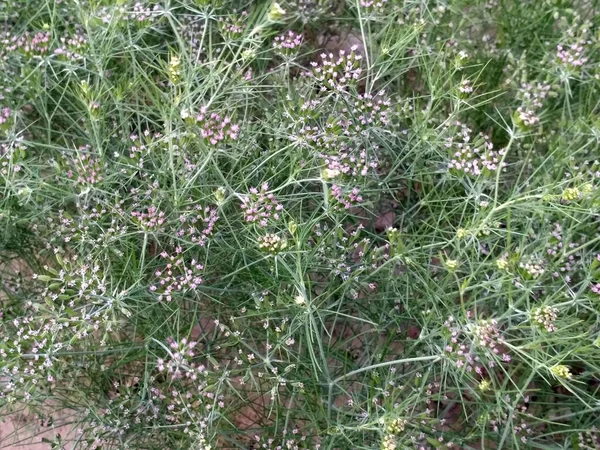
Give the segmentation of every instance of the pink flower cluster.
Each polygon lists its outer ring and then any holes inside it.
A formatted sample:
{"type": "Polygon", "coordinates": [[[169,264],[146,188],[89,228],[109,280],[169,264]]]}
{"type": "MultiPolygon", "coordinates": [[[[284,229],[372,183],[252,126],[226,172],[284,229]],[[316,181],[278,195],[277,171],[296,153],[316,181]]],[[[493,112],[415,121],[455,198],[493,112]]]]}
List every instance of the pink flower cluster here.
{"type": "Polygon", "coordinates": [[[234,16],[230,16],[223,18],[221,17],[219,20],[219,25],[222,33],[230,39],[234,39],[240,37],[243,33],[245,26],[244,22],[248,17],[248,11],[243,11],[239,17],[234,16]]]}
{"type": "Polygon", "coordinates": [[[134,211],[130,213],[139,223],[143,228],[148,229],[155,229],[159,227],[163,224],[165,220],[164,216],[164,212],[160,211],[156,206],[152,206],[147,208],[147,212],[134,211]]]}
{"type": "Polygon", "coordinates": [[[387,2],[387,0],[360,0],[360,6],[365,9],[366,12],[380,11],[381,12],[387,2]]]}
{"type": "Polygon", "coordinates": [[[136,157],[136,154],[141,154],[144,152],[149,150],[149,146],[153,139],[158,139],[162,137],[162,134],[157,132],[152,134],[147,128],[143,133],[143,137],[136,134],[131,134],[129,138],[132,143],[130,149],[130,158],[136,157]]]}
{"type": "Polygon", "coordinates": [[[366,150],[362,149],[357,153],[347,149],[346,147],[343,147],[339,153],[331,154],[320,153],[319,155],[328,171],[328,175],[332,178],[343,175],[351,177],[366,176],[370,169],[375,169],[377,165],[376,161],[369,160],[366,150]]]}
{"type": "Polygon", "coordinates": [[[222,117],[216,113],[207,114],[207,106],[202,106],[199,113],[196,117],[196,121],[201,128],[200,133],[203,138],[212,145],[215,145],[220,142],[226,141],[227,139],[236,140],[239,134],[239,125],[231,122],[231,118],[227,116],[222,117]]]}
{"type": "Polygon", "coordinates": [[[546,98],[551,88],[551,86],[547,84],[538,83],[534,85],[527,83],[523,83],[519,91],[517,97],[524,103],[517,108],[517,112],[518,118],[522,121],[525,126],[532,126],[537,124],[540,120],[538,114],[538,110],[542,108],[544,99],[546,98]]]}
{"type": "Polygon", "coordinates": [[[582,66],[588,62],[588,58],[583,56],[585,45],[589,43],[589,42],[583,39],[581,39],[574,43],[569,45],[563,45],[561,44],[557,45],[557,51],[556,55],[561,64],[568,68],[577,68],[582,66]]]}
{"type": "Polygon", "coordinates": [[[495,172],[505,167],[506,163],[500,161],[505,153],[504,148],[498,151],[494,150],[493,144],[488,135],[480,134],[478,139],[471,143],[472,130],[465,125],[458,123],[456,124],[461,126],[461,130],[458,134],[456,139],[452,137],[448,138],[445,145],[451,152],[451,160],[448,166],[449,169],[472,176],[478,176],[482,174],[495,172]]]}
{"type": "Polygon", "coordinates": [[[472,327],[473,336],[476,337],[475,344],[482,348],[487,348],[492,351],[493,354],[497,355],[502,353],[502,358],[504,362],[510,362],[511,359],[509,355],[503,351],[500,351],[500,347],[503,343],[503,340],[497,327],[497,321],[493,319],[491,320],[482,320],[479,324],[472,327]]]}
{"type": "Polygon", "coordinates": [[[12,112],[10,108],[6,107],[0,110],[0,125],[4,125],[4,124],[8,123],[9,120],[12,112]]]}
{"type": "Polygon", "coordinates": [[[313,76],[321,85],[321,91],[325,91],[329,89],[335,91],[345,91],[350,84],[358,80],[361,73],[360,62],[362,56],[354,52],[359,48],[355,45],[351,47],[351,52],[347,54],[344,50],[340,50],[337,58],[331,53],[324,53],[320,55],[321,59],[321,63],[311,62],[313,69],[313,76]]]}
{"type": "Polygon", "coordinates": [[[183,227],[176,233],[176,237],[188,237],[194,243],[204,247],[212,233],[215,225],[219,218],[216,209],[208,207],[204,207],[197,205],[195,209],[191,211],[188,211],[180,215],[179,219],[183,227]]]}
{"type": "Polygon", "coordinates": [[[54,50],[54,54],[65,58],[69,60],[76,60],[84,58],[81,51],[87,47],[88,41],[87,37],[80,33],[78,33],[68,38],[62,37],[60,39],[62,45],[54,50]]]}
{"type": "Polygon", "coordinates": [[[286,33],[274,38],[273,47],[280,53],[284,55],[290,55],[296,53],[301,45],[303,40],[303,36],[294,32],[290,30],[286,33]]]}
{"type": "Polygon", "coordinates": [[[336,201],[338,207],[342,207],[347,210],[354,206],[356,206],[363,202],[363,198],[360,194],[359,190],[356,186],[346,193],[339,185],[335,184],[331,188],[331,192],[332,196],[336,201]]]}
{"type": "Polygon", "coordinates": [[[261,185],[260,190],[255,187],[250,188],[249,195],[242,200],[241,208],[243,209],[245,221],[249,223],[257,223],[263,227],[266,227],[270,219],[279,220],[279,212],[283,210],[283,205],[281,205],[273,194],[268,192],[269,186],[267,182],[261,185]]]}
{"type": "Polygon", "coordinates": [[[460,84],[459,88],[458,88],[460,93],[464,94],[468,94],[473,92],[473,87],[470,80],[468,79],[463,79],[460,84]]]}
{"type": "Polygon", "coordinates": [[[546,98],[551,89],[551,85],[537,82],[539,83],[534,84],[528,83],[522,83],[520,89],[518,93],[518,98],[525,102],[529,106],[537,109],[542,108],[543,102],[546,98]]]}
{"type": "Polygon", "coordinates": [[[172,301],[174,293],[184,293],[190,290],[196,289],[202,282],[199,272],[205,268],[193,258],[189,267],[186,266],[183,257],[180,256],[182,252],[181,247],[176,247],[174,255],[170,255],[166,252],[163,252],[159,255],[168,262],[162,270],[156,270],[155,275],[158,279],[157,283],[150,287],[151,292],[157,292],[159,301],[165,300],[169,302],[172,301]]]}
{"type": "MultiPolygon", "coordinates": [[[[89,153],[83,153],[74,158],[72,162],[74,170],[69,170],[67,174],[69,178],[75,179],[76,184],[85,185],[93,185],[103,180],[101,163],[99,159],[93,158],[89,153]]],[[[80,151],[88,151],[92,148],[88,145],[80,149],[80,151]]]]}
{"type": "MultiPolygon", "coordinates": [[[[527,441],[527,436],[533,432],[532,428],[527,423],[523,417],[519,417],[519,415],[531,416],[527,411],[527,405],[529,402],[529,397],[525,396],[523,399],[523,403],[518,404],[517,407],[512,410],[510,417],[510,421],[513,425],[513,434],[520,437],[521,442],[526,443],[527,441]]],[[[501,426],[509,422],[509,414],[505,412],[503,414],[497,416],[489,422],[492,429],[495,433],[499,432],[501,426]]],[[[508,404],[514,403],[507,394],[504,399],[507,405],[508,404]]]]}
{"type": "Polygon", "coordinates": [[[539,116],[532,110],[522,106],[517,107],[517,113],[519,118],[524,125],[528,127],[536,125],[540,120],[539,116]]]}
{"type": "Polygon", "coordinates": [[[353,109],[344,108],[342,111],[343,114],[349,116],[350,120],[354,125],[354,131],[358,133],[363,132],[373,127],[383,127],[389,124],[389,120],[388,115],[391,104],[390,100],[384,98],[385,92],[381,91],[375,95],[367,93],[363,95],[359,95],[357,100],[354,102],[353,109]]]}
{"type": "MultiPolygon", "coordinates": [[[[27,31],[21,35],[12,35],[9,31],[0,35],[0,45],[4,46],[4,50],[7,52],[21,51],[29,56],[38,55],[43,55],[47,53],[49,48],[50,34],[49,32],[39,32],[34,34],[27,31]]],[[[5,56],[3,52],[1,56],[5,56]]]]}
{"type": "Polygon", "coordinates": [[[445,350],[448,354],[455,355],[456,359],[456,366],[459,368],[465,367],[467,372],[474,372],[480,376],[484,375],[484,368],[482,358],[486,359],[488,367],[493,368],[496,363],[496,356],[501,355],[502,361],[507,363],[511,361],[511,357],[502,349],[503,340],[497,327],[496,320],[482,321],[478,324],[469,323],[466,327],[458,327],[454,326],[454,318],[450,316],[444,325],[451,332],[450,344],[446,345],[445,350]],[[471,345],[465,342],[470,336],[471,345]],[[478,353],[473,352],[478,349],[482,351],[478,353]]]}
{"type": "Polygon", "coordinates": [[[9,174],[9,169],[16,173],[21,170],[21,166],[17,164],[12,165],[8,163],[15,153],[23,152],[28,148],[23,144],[21,136],[19,138],[12,140],[7,143],[0,143],[0,174],[5,175],[9,174]]]}
{"type": "Polygon", "coordinates": [[[596,294],[600,295],[600,283],[596,283],[591,285],[591,291],[596,294]]]}
{"type": "Polygon", "coordinates": [[[157,4],[152,8],[144,6],[141,2],[137,2],[134,6],[132,11],[129,15],[129,18],[138,22],[150,21],[151,22],[155,20],[160,9],[160,8],[157,4]]]}
{"type": "Polygon", "coordinates": [[[189,341],[184,337],[178,342],[171,338],[167,341],[170,351],[169,358],[165,360],[160,357],[157,361],[157,367],[160,372],[165,372],[174,380],[185,378],[187,379],[196,380],[199,375],[205,374],[207,370],[205,366],[192,362],[192,359],[196,356],[194,350],[197,344],[195,341],[189,341]]]}

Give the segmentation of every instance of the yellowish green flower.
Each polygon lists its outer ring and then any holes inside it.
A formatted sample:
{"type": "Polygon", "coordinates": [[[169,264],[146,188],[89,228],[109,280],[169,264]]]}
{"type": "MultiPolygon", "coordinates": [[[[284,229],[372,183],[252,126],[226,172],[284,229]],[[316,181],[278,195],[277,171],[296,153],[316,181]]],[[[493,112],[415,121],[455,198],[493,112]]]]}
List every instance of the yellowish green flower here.
{"type": "Polygon", "coordinates": [[[396,418],[388,423],[386,427],[386,429],[387,433],[394,434],[398,434],[404,431],[406,424],[406,420],[400,418],[396,418]]]}
{"type": "Polygon", "coordinates": [[[169,65],[168,69],[169,79],[172,84],[176,84],[180,81],[181,71],[181,60],[177,55],[171,54],[169,61],[169,65]]]}
{"type": "Polygon", "coordinates": [[[457,230],[456,237],[459,239],[464,239],[469,236],[470,232],[467,230],[463,228],[461,228],[457,230]]]}
{"type": "Polygon", "coordinates": [[[564,379],[572,379],[572,374],[569,367],[564,365],[556,365],[551,368],[551,371],[556,377],[564,379]]]}
{"type": "Polygon", "coordinates": [[[281,19],[285,14],[286,12],[277,2],[273,2],[269,11],[268,15],[268,19],[271,21],[277,21],[281,19]]]}
{"type": "Polygon", "coordinates": [[[451,272],[455,272],[459,266],[460,265],[458,261],[456,260],[446,260],[444,263],[447,269],[451,272]]]}
{"type": "Polygon", "coordinates": [[[325,180],[330,180],[334,179],[340,175],[340,171],[338,170],[326,168],[324,169],[323,169],[321,173],[321,177],[325,180]]]}
{"type": "Polygon", "coordinates": [[[487,380],[483,379],[479,384],[478,387],[481,392],[486,392],[490,390],[491,388],[491,383],[487,380]]]}
{"type": "Polygon", "coordinates": [[[502,257],[496,260],[496,266],[501,270],[507,270],[509,265],[508,260],[505,258],[507,257],[502,257]]]}
{"type": "Polygon", "coordinates": [[[581,192],[578,188],[574,187],[576,188],[569,188],[565,189],[562,195],[562,199],[567,202],[572,202],[580,199],[581,197],[581,192]]]}
{"type": "Polygon", "coordinates": [[[225,188],[221,186],[215,190],[213,194],[218,205],[222,205],[224,203],[226,196],[226,190],[225,188]]]}
{"type": "Polygon", "coordinates": [[[259,249],[274,254],[284,250],[287,246],[287,240],[275,234],[269,233],[259,238],[258,245],[259,249]]]}
{"type": "Polygon", "coordinates": [[[383,438],[381,445],[381,449],[384,450],[396,450],[398,447],[398,445],[396,437],[392,434],[386,434],[383,438]]]}

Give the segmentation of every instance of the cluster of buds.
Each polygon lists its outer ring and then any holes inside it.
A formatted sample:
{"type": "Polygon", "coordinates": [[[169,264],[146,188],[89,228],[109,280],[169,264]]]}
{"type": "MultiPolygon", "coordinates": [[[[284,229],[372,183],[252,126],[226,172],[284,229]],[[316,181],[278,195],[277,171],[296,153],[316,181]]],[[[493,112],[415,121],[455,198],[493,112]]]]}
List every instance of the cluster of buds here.
{"type": "Polygon", "coordinates": [[[260,250],[265,251],[269,253],[275,254],[281,252],[287,248],[287,240],[275,234],[269,233],[262,236],[258,239],[258,246],[260,250]]]}
{"type": "Polygon", "coordinates": [[[381,449],[384,450],[397,450],[398,448],[398,444],[396,436],[393,434],[385,434],[383,438],[381,444],[381,449]]]}
{"type": "Polygon", "coordinates": [[[131,214],[139,223],[143,228],[148,229],[155,229],[159,227],[163,224],[165,220],[164,216],[164,212],[159,210],[156,206],[152,206],[148,208],[146,212],[134,211],[131,214]]]}
{"type": "Polygon", "coordinates": [[[228,116],[221,117],[218,113],[208,113],[206,105],[200,108],[200,113],[194,118],[200,127],[200,133],[203,139],[204,139],[211,144],[214,145],[227,140],[236,140],[239,134],[239,125],[232,123],[231,118],[228,116]]]}
{"type": "Polygon", "coordinates": [[[557,44],[557,52],[556,54],[557,58],[562,65],[568,68],[575,68],[583,66],[589,59],[583,55],[585,46],[590,42],[584,39],[581,39],[574,43],[569,45],[557,44]]]}
{"type": "Polygon", "coordinates": [[[78,60],[83,58],[83,50],[87,47],[88,41],[87,37],[81,33],[79,33],[67,38],[62,36],[60,39],[62,45],[54,50],[54,54],[68,60],[78,60]]]}
{"type": "Polygon", "coordinates": [[[335,184],[331,186],[331,193],[332,197],[336,200],[336,207],[341,208],[348,210],[354,206],[356,206],[363,202],[363,198],[358,188],[354,187],[350,191],[346,192],[339,185],[335,184]]]}
{"type": "Polygon", "coordinates": [[[347,130],[351,132],[363,133],[370,128],[375,127],[384,127],[390,123],[388,118],[391,101],[385,97],[384,90],[374,95],[367,93],[363,95],[359,95],[352,108],[348,109],[343,109],[342,114],[350,116],[353,130],[347,130]]]}
{"type": "Polygon", "coordinates": [[[347,54],[344,50],[340,50],[337,58],[331,53],[324,53],[320,55],[321,59],[320,64],[316,62],[311,62],[313,69],[313,76],[321,85],[321,91],[331,90],[336,91],[345,91],[350,84],[356,82],[359,78],[361,73],[360,62],[362,56],[354,52],[359,48],[355,45],[351,47],[351,52],[347,54]]]}
{"type": "Polygon", "coordinates": [[[333,154],[318,154],[325,166],[324,173],[324,178],[329,179],[333,179],[342,176],[353,177],[366,176],[370,169],[376,169],[377,163],[369,159],[365,149],[361,149],[357,154],[344,147],[339,153],[333,154]]]}
{"type": "Polygon", "coordinates": [[[398,434],[404,431],[406,426],[407,422],[406,420],[399,418],[397,418],[387,423],[386,427],[386,431],[391,434],[398,434]]]}
{"type": "Polygon", "coordinates": [[[0,34],[0,57],[5,56],[10,52],[21,52],[28,56],[41,56],[47,54],[49,49],[50,33],[46,32],[30,33],[27,31],[21,35],[13,35],[9,32],[0,34]]]}
{"type": "Polygon", "coordinates": [[[551,367],[551,372],[557,377],[563,379],[572,379],[572,374],[569,367],[565,365],[555,365],[551,367]]]}
{"type": "Polygon", "coordinates": [[[263,227],[267,226],[269,219],[279,220],[279,212],[283,210],[283,205],[281,205],[273,194],[268,192],[269,186],[267,182],[266,182],[261,185],[260,189],[253,187],[249,189],[249,195],[242,200],[241,207],[244,211],[244,218],[247,223],[258,223],[263,227]]]}
{"type": "Polygon", "coordinates": [[[180,81],[181,73],[181,61],[179,57],[175,54],[171,54],[169,61],[168,68],[168,72],[169,80],[174,86],[180,81]]]}
{"type": "Polygon", "coordinates": [[[129,151],[129,157],[134,158],[138,155],[140,155],[149,150],[150,145],[154,139],[158,139],[162,137],[162,134],[157,132],[152,134],[150,130],[146,129],[142,134],[142,136],[135,134],[131,134],[129,137],[131,144],[129,151]]]}
{"type": "Polygon", "coordinates": [[[535,308],[531,315],[532,321],[536,323],[542,327],[549,332],[553,332],[557,330],[557,328],[554,324],[557,318],[558,313],[558,309],[548,306],[543,307],[535,308]]]}
{"type": "Polygon", "coordinates": [[[160,357],[157,361],[157,367],[160,372],[165,372],[174,380],[185,378],[196,380],[198,375],[206,373],[207,369],[204,365],[200,365],[192,361],[195,356],[195,349],[197,342],[193,341],[189,341],[184,337],[178,342],[169,337],[168,342],[170,351],[169,358],[165,360],[160,357]]]}
{"type": "Polygon", "coordinates": [[[190,290],[196,289],[203,281],[199,274],[204,268],[202,264],[198,263],[196,260],[192,260],[188,268],[184,262],[184,258],[180,256],[182,249],[177,247],[174,255],[170,255],[163,251],[160,256],[168,262],[163,269],[155,271],[155,275],[158,279],[158,282],[150,287],[150,291],[159,293],[158,298],[159,301],[165,300],[169,302],[173,300],[173,294],[178,293],[182,294],[190,290]]]}
{"type": "MultiPolygon", "coordinates": [[[[92,185],[98,183],[103,180],[101,163],[99,159],[93,158],[90,154],[84,153],[74,158],[72,162],[73,169],[69,170],[67,174],[69,178],[74,179],[76,184],[85,185],[92,185]]],[[[89,151],[90,145],[80,149],[81,151],[89,151]]]]}
{"type": "Polygon", "coordinates": [[[571,187],[573,188],[566,188],[563,192],[561,198],[562,202],[569,203],[574,202],[580,200],[582,197],[582,193],[579,188],[575,187],[571,187]]]}
{"type": "Polygon", "coordinates": [[[223,35],[230,39],[234,39],[239,38],[243,34],[245,27],[244,23],[248,17],[248,11],[243,11],[239,17],[235,16],[230,16],[223,18],[221,17],[219,20],[219,27],[223,35]]]}
{"type": "Polygon", "coordinates": [[[537,260],[532,257],[530,257],[528,261],[523,261],[519,263],[519,267],[529,278],[536,279],[545,273],[545,267],[544,269],[545,263],[541,260],[537,260]]]}
{"type": "Polygon", "coordinates": [[[488,135],[480,134],[478,138],[472,141],[472,130],[463,124],[457,123],[457,125],[461,125],[461,129],[456,139],[452,137],[448,138],[445,145],[449,149],[451,160],[447,168],[456,172],[474,176],[494,173],[504,168],[507,164],[501,160],[505,153],[505,149],[495,150],[493,144],[488,135]]]}
{"type": "Polygon", "coordinates": [[[201,246],[205,246],[214,229],[215,225],[219,218],[216,209],[208,207],[203,207],[199,205],[194,210],[181,214],[179,219],[183,227],[176,233],[176,237],[188,237],[194,243],[201,246]]]}

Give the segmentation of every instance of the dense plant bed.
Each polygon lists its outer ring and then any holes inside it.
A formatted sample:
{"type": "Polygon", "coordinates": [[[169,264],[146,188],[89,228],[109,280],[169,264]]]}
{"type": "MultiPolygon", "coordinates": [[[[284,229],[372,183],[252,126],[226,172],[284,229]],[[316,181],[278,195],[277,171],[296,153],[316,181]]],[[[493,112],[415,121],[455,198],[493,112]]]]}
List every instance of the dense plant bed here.
{"type": "Polygon", "coordinates": [[[600,449],[600,254],[600,101],[599,6],[596,1],[536,0],[347,0],[232,1],[226,0],[6,0],[0,3],[0,246],[1,266],[0,403],[3,416],[25,409],[59,426],[68,410],[72,431],[46,440],[48,448],[103,449],[600,449]]]}

